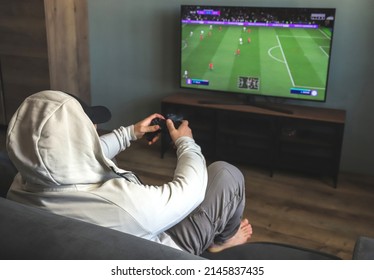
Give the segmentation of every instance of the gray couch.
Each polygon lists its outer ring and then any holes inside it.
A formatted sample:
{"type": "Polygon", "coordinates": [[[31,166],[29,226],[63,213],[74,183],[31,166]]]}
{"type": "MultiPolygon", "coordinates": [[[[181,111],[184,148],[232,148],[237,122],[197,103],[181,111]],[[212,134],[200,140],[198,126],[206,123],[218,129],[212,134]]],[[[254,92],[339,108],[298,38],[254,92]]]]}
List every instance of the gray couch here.
{"type": "MultiPolygon", "coordinates": [[[[267,260],[295,260],[299,259],[310,260],[340,259],[335,256],[315,251],[282,244],[263,242],[250,243],[225,250],[217,254],[205,253],[201,256],[197,256],[121,232],[69,218],[56,215],[40,209],[27,206],[5,199],[6,194],[15,174],[16,170],[9,160],[5,152],[0,152],[0,201],[0,259],[90,259],[129,259],[133,260],[140,259],[154,260],[159,259],[244,259],[267,260]]],[[[353,258],[374,259],[374,243],[372,239],[366,238],[360,238],[357,243],[353,258]]]]}
{"type": "Polygon", "coordinates": [[[199,257],[162,245],[117,231],[72,219],[60,216],[32,207],[25,206],[0,197],[0,235],[1,259],[91,259],[199,259],[199,257]]]}

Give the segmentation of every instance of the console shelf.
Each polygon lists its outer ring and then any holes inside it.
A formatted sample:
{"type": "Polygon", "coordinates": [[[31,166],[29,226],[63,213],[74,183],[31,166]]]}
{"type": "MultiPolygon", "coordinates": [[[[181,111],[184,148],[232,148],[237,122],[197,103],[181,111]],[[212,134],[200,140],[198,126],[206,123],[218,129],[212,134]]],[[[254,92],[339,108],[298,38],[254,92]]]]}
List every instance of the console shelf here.
{"type": "MultiPolygon", "coordinates": [[[[201,147],[204,155],[208,158],[214,160],[223,160],[258,165],[268,168],[272,176],[276,170],[285,169],[323,175],[332,176],[335,188],[337,185],[345,120],[345,111],[341,110],[291,105],[277,104],[281,110],[275,111],[264,108],[241,104],[235,104],[229,99],[218,102],[210,96],[203,97],[196,95],[175,94],[162,99],[162,111],[164,115],[171,113],[180,114],[189,121],[196,141],[201,147]],[[282,112],[282,110],[292,112],[292,114],[282,112]]],[[[161,142],[161,156],[165,151],[168,143],[161,142]]]]}

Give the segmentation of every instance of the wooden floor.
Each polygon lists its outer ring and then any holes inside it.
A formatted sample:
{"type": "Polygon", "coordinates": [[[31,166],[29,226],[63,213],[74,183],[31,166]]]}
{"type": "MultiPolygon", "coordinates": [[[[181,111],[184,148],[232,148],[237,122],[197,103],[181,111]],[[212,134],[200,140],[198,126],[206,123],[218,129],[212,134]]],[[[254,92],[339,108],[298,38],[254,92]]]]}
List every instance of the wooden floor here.
{"type": "MultiPolygon", "coordinates": [[[[254,231],[251,241],[267,241],[284,243],[317,250],[335,255],[343,259],[351,259],[355,242],[358,236],[365,236],[374,237],[374,177],[349,174],[341,174],[339,180],[337,189],[333,188],[331,178],[310,177],[302,175],[277,171],[273,177],[269,177],[269,171],[251,166],[237,165],[244,175],[246,180],[246,195],[247,199],[245,213],[252,223],[254,231]]],[[[159,145],[149,146],[141,140],[134,142],[132,146],[117,157],[118,163],[122,168],[135,171],[144,182],[150,184],[161,184],[169,180],[172,176],[176,161],[174,150],[168,151],[163,159],[160,158],[159,145]]],[[[0,130],[0,147],[4,148],[4,131],[0,130]]]]}
{"type": "MultiPolygon", "coordinates": [[[[273,177],[268,176],[270,171],[250,166],[236,164],[243,173],[246,180],[246,204],[245,215],[253,225],[254,233],[250,241],[262,241],[279,242],[316,250],[335,255],[343,259],[351,259],[355,243],[358,236],[367,236],[374,237],[374,176],[359,176],[351,174],[341,174],[339,178],[338,187],[334,188],[331,178],[310,177],[298,174],[276,171],[273,177]]],[[[161,184],[171,179],[176,161],[174,151],[170,150],[161,160],[158,146],[150,147],[143,141],[134,142],[130,148],[119,155],[118,164],[123,168],[134,171],[140,176],[144,183],[155,184],[161,184]]]]}

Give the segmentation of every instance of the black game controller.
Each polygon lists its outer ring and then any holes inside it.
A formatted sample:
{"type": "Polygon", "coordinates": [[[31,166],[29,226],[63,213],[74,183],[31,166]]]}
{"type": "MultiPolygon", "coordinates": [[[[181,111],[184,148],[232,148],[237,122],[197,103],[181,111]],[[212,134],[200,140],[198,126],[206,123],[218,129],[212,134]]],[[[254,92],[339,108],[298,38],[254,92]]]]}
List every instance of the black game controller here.
{"type": "MultiPolygon", "coordinates": [[[[158,118],[154,118],[151,122],[151,126],[155,125],[159,125],[160,129],[154,132],[150,132],[146,133],[145,134],[147,140],[150,141],[160,133],[163,135],[161,136],[168,138],[169,142],[171,142],[170,136],[168,130],[165,119],[158,118]]],[[[166,114],[166,119],[170,119],[172,120],[175,127],[176,128],[178,128],[182,122],[183,118],[182,116],[174,114],[168,114],[167,116],[166,114]]]]}

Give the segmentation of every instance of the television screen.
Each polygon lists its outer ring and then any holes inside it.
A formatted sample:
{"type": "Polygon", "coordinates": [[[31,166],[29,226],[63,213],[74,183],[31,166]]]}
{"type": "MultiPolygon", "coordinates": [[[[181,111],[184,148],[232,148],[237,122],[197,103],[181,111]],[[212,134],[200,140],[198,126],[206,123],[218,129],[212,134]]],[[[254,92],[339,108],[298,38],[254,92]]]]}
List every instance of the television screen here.
{"type": "Polygon", "coordinates": [[[181,5],[181,88],[188,88],[254,95],[318,101],[325,101],[335,16],[335,9],[329,8],[281,8],[181,5]]]}

